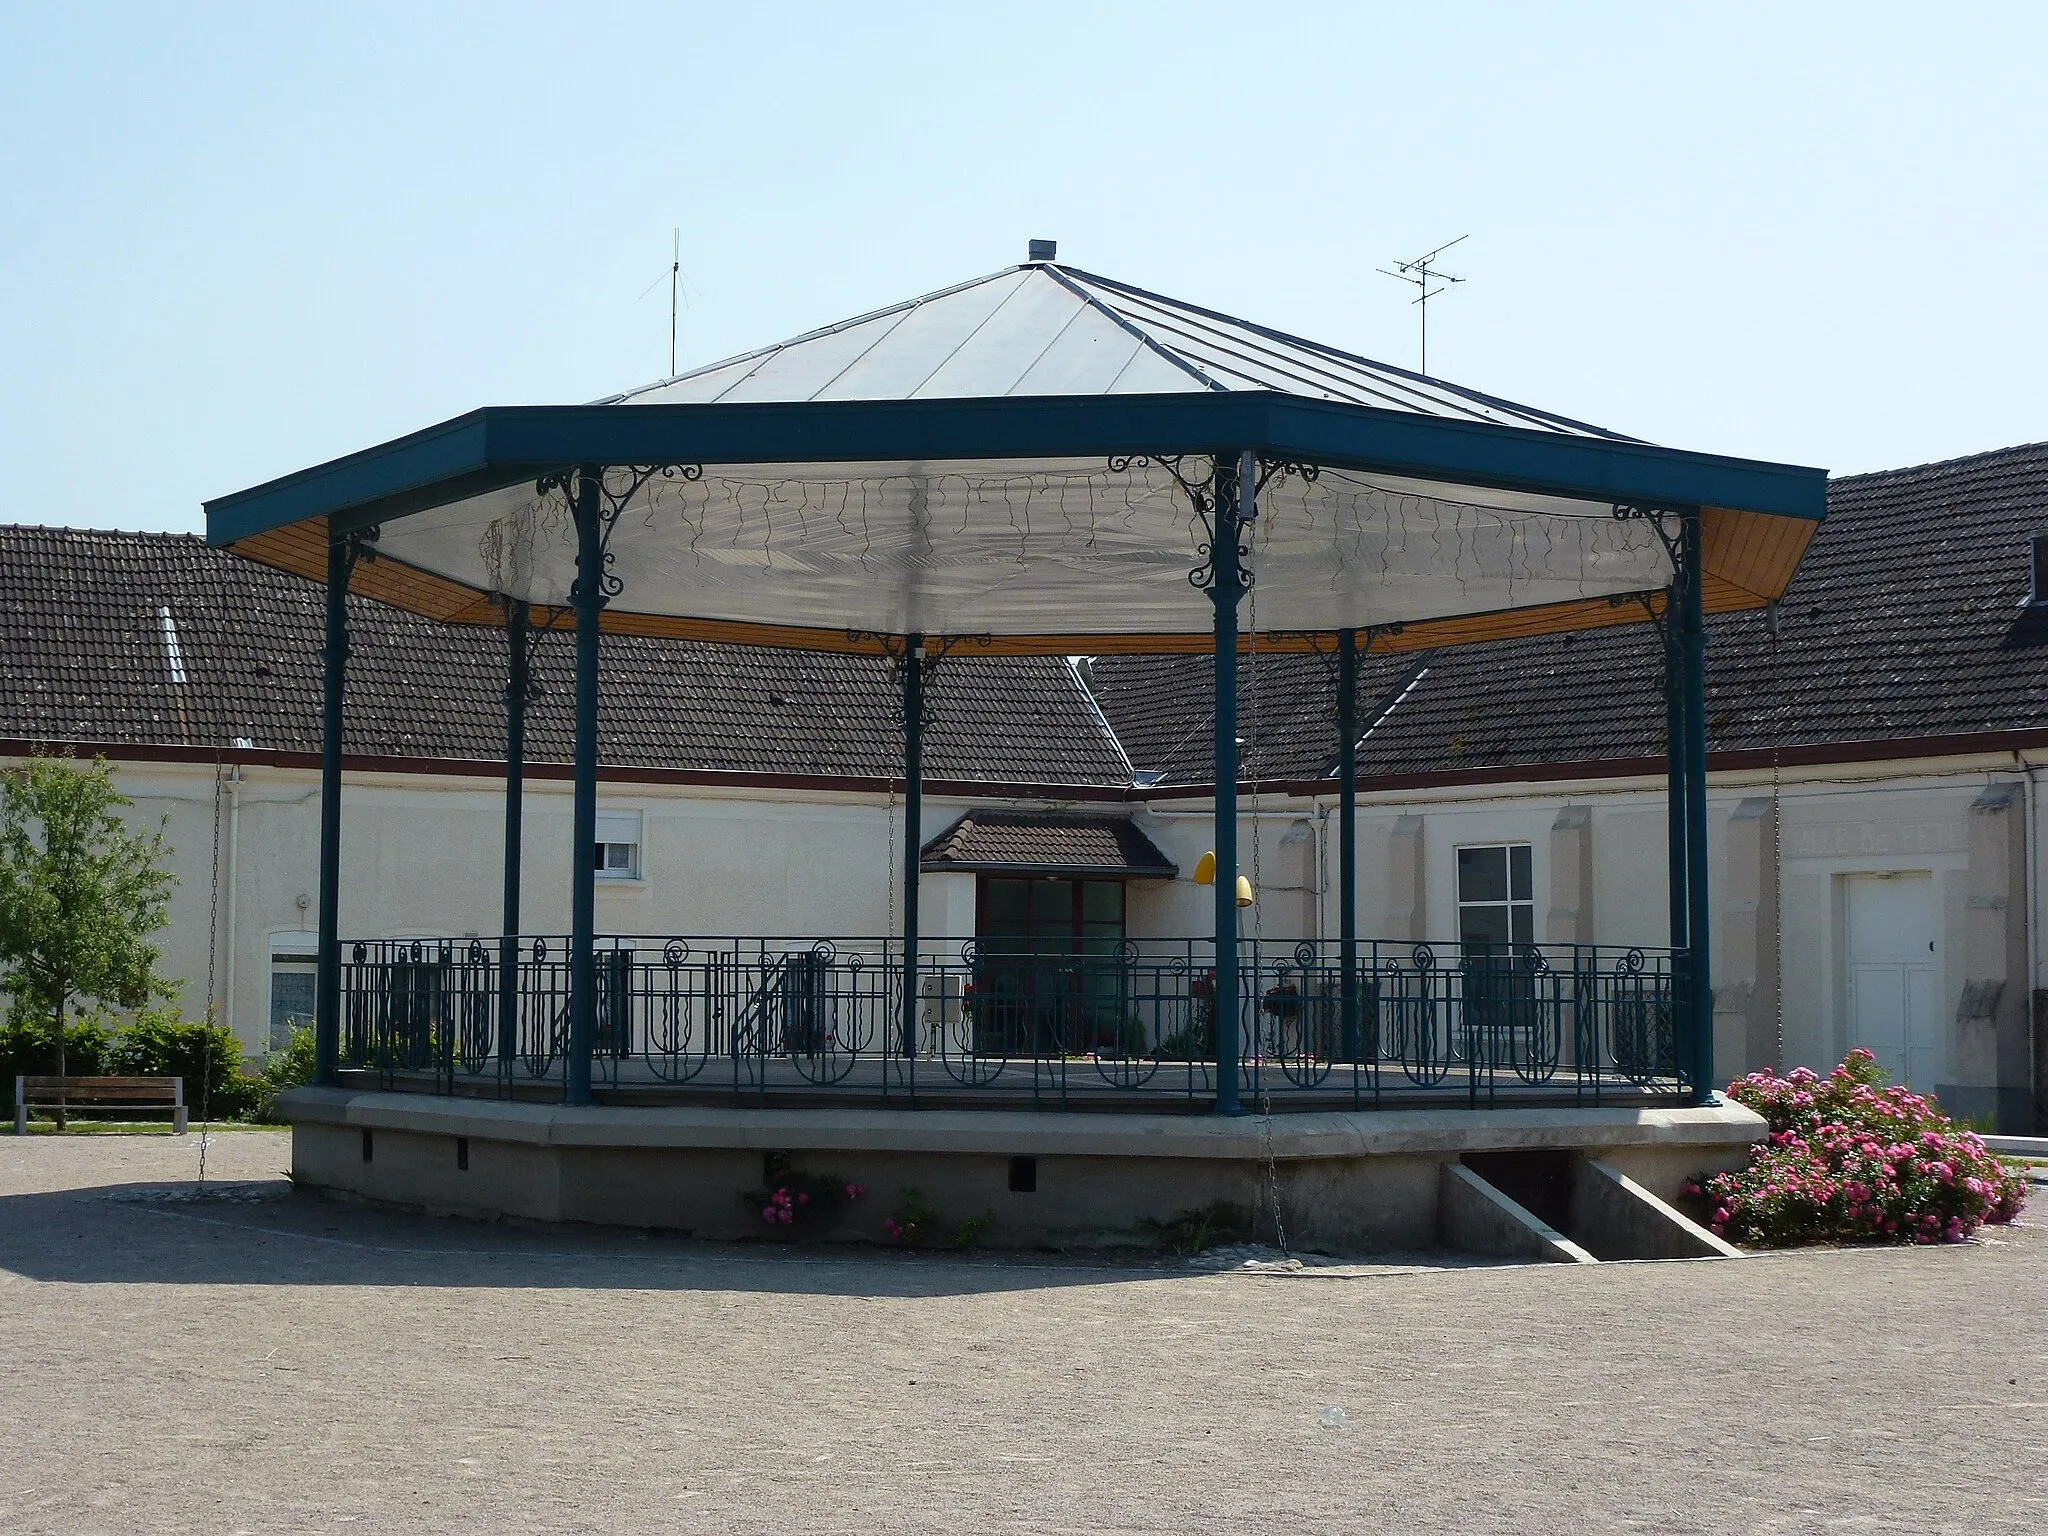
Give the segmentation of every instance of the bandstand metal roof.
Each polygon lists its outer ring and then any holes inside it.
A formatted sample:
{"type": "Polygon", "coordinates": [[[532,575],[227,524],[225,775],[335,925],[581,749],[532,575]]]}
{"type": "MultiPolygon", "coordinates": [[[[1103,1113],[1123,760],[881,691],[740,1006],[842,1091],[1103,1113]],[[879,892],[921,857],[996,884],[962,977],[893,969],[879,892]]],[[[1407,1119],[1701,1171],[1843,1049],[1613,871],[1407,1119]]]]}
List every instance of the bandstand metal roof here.
{"type": "Polygon", "coordinates": [[[1187,580],[1208,538],[1181,482],[1205,472],[1207,456],[1251,449],[1281,471],[1261,491],[1249,563],[1258,578],[1246,619],[1264,648],[1306,647],[1335,629],[1398,626],[1379,649],[1434,646],[1635,621],[1671,573],[1664,546],[1644,522],[1614,517],[1616,506],[1701,510],[1708,612],[1758,607],[1782,594],[1825,507],[1823,471],[1664,449],[1048,262],[1023,265],[586,406],[489,408],[207,504],[208,541],[319,579],[330,532],[379,526],[378,558],[357,569],[354,590],[445,621],[498,624],[501,595],[525,600],[564,627],[577,542],[566,494],[547,479],[577,465],[600,465],[620,510],[607,546],[622,585],[601,618],[606,631],[841,651],[876,651],[882,635],[971,636],[989,654],[1202,650],[1211,645],[1211,605],[1187,580]]]}

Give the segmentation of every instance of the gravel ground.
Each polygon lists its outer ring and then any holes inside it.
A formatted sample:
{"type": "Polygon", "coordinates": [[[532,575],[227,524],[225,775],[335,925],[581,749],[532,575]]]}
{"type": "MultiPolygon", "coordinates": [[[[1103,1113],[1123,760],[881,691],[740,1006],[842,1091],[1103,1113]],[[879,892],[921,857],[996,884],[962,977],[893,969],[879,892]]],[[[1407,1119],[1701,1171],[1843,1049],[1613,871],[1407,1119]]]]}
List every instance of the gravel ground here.
{"type": "Polygon", "coordinates": [[[226,1197],[193,1199],[198,1137],[0,1138],[0,1529],[10,1532],[1017,1531],[1761,1531],[2048,1531],[2048,1217],[1958,1248],[1799,1254],[1742,1261],[1569,1267],[1353,1265],[1286,1271],[723,1247],[615,1233],[563,1233],[430,1220],[290,1194],[284,1136],[241,1132],[213,1139],[207,1171],[226,1197]]]}

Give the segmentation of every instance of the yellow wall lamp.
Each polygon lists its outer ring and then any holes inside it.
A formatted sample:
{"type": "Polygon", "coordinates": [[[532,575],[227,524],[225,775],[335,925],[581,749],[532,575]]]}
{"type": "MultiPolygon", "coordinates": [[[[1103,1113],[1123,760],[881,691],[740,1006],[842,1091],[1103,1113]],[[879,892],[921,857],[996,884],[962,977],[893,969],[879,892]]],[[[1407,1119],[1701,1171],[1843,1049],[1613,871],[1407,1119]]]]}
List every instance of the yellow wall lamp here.
{"type": "MultiPolygon", "coordinates": [[[[1214,851],[1206,851],[1199,858],[1193,876],[1194,884],[1213,887],[1216,877],[1216,857],[1214,851]]],[[[1239,874],[1236,878],[1236,906],[1247,907],[1253,905],[1255,899],[1253,887],[1247,875],[1239,874]]]]}

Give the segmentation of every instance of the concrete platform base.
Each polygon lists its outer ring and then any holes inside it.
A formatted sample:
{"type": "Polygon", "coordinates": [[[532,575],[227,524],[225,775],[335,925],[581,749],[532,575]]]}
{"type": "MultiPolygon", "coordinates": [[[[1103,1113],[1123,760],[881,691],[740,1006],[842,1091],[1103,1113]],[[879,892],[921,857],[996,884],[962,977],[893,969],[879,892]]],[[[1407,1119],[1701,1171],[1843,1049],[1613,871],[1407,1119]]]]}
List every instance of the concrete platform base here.
{"type": "Polygon", "coordinates": [[[801,1232],[809,1240],[886,1241],[882,1220],[914,1190],[943,1230],[971,1220],[984,1244],[1003,1247],[1147,1246],[1204,1231],[1272,1238],[1277,1216],[1292,1246],[1345,1255],[1439,1246],[1447,1168],[1469,1154],[1563,1152],[1598,1160],[1663,1201],[1688,1177],[1743,1165],[1765,1122],[1733,1103],[1694,1109],[1408,1110],[1234,1118],[991,1111],[579,1107],[308,1088],[284,1094],[281,1107],[292,1124],[295,1183],[443,1213],[677,1230],[714,1239],[780,1238],[746,1193],[764,1189],[768,1159],[783,1156],[800,1173],[865,1186],[869,1194],[801,1232]]]}

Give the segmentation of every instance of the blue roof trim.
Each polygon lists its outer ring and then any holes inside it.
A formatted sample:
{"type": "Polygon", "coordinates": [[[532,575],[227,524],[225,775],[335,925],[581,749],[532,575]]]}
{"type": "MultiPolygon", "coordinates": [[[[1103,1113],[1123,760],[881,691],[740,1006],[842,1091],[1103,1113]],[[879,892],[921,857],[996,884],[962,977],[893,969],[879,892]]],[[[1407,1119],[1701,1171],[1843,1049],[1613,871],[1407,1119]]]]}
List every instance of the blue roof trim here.
{"type": "Polygon", "coordinates": [[[1819,469],[1700,454],[1645,444],[1446,419],[1261,391],[1153,395],[714,404],[491,407],[292,475],[206,502],[207,541],[215,546],[323,515],[342,528],[384,522],[568,464],[720,463],[1060,457],[1258,451],[1276,457],[1470,484],[1625,502],[1724,507],[1818,521],[1825,515],[1826,473],[1819,469]]]}

